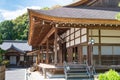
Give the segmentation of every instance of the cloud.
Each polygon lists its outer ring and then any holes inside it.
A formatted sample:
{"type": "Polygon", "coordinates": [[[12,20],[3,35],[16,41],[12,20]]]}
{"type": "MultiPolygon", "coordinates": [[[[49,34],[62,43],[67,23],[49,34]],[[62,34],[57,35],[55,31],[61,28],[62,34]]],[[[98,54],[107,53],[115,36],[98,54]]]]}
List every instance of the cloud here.
{"type": "Polygon", "coordinates": [[[63,5],[69,4],[74,1],[72,0],[54,0],[54,1],[63,5]]]}
{"type": "Polygon", "coordinates": [[[2,14],[1,13],[0,11],[0,22],[4,20],[4,18],[2,14]]]}
{"type": "Polygon", "coordinates": [[[40,9],[40,7],[38,6],[31,6],[29,7],[21,8],[20,10],[20,8],[14,11],[4,10],[0,10],[0,18],[1,16],[3,20],[9,20],[14,19],[19,16],[25,13],[25,11],[26,13],[28,8],[31,9],[40,9]]]}

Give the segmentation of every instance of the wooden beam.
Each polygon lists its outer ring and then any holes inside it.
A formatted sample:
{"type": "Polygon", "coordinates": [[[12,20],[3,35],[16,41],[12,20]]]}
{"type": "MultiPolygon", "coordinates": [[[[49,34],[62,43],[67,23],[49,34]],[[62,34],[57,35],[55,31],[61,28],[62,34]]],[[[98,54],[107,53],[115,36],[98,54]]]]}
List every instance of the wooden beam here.
{"type": "Polygon", "coordinates": [[[35,50],[37,51],[28,52],[27,55],[29,55],[38,54],[39,50],[35,50]]]}
{"type": "Polygon", "coordinates": [[[42,44],[46,42],[47,41],[47,37],[48,38],[55,32],[55,28],[53,26],[51,29],[43,39],[40,44],[42,44]]]}

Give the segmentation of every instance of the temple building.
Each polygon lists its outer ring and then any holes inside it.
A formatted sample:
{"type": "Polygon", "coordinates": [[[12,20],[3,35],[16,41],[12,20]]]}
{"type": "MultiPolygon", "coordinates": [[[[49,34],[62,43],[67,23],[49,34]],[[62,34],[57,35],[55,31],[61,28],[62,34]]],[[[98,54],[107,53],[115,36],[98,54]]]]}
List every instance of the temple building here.
{"type": "Polygon", "coordinates": [[[64,61],[71,62],[85,63],[86,62],[90,65],[120,65],[120,21],[116,20],[115,18],[118,13],[119,13],[120,9],[118,6],[118,4],[120,0],[79,0],[81,1],[76,1],[73,3],[69,5],[53,9],[47,10],[38,10],[28,9],[29,15],[30,24],[29,31],[29,36],[28,41],[29,45],[33,46],[36,50],[40,50],[38,52],[38,62],[47,64],[62,65],[64,61]]]}
{"type": "Polygon", "coordinates": [[[36,55],[27,55],[28,52],[29,54],[32,50],[32,46],[29,46],[27,42],[28,41],[20,41],[16,40],[18,41],[12,40],[4,40],[2,44],[0,46],[1,49],[5,51],[5,53],[3,55],[3,60],[6,59],[4,60],[9,60],[10,64],[10,65],[19,66],[24,66],[22,67],[26,66],[29,66],[33,64],[33,61],[34,63],[36,59],[36,55]]]}

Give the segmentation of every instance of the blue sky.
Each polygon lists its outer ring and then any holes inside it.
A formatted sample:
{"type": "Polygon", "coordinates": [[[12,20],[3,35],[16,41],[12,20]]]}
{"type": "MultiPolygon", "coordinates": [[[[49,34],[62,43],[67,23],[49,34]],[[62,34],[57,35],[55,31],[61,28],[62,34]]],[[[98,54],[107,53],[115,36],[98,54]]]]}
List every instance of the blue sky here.
{"type": "Polygon", "coordinates": [[[38,9],[45,7],[51,7],[58,4],[61,5],[66,5],[72,3],[73,0],[0,0],[0,22],[4,20],[9,20],[14,19],[18,16],[21,15],[27,11],[27,8],[38,9]]]}

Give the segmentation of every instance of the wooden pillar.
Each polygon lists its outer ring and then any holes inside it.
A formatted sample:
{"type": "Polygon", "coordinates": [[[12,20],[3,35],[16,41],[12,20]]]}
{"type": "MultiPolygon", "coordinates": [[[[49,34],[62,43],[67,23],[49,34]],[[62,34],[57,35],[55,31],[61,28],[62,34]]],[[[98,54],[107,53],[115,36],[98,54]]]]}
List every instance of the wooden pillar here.
{"type": "Polygon", "coordinates": [[[101,65],[101,30],[99,30],[99,40],[98,51],[98,55],[99,57],[98,56],[99,61],[99,65],[101,65]]]}
{"type": "Polygon", "coordinates": [[[42,50],[41,55],[41,63],[43,63],[43,46],[41,44],[41,52],[42,50]]]}
{"type": "Polygon", "coordinates": [[[80,44],[78,47],[78,62],[82,63],[83,56],[82,52],[82,48],[80,44]]]}
{"type": "Polygon", "coordinates": [[[37,58],[38,62],[37,60],[38,65],[40,62],[40,48],[38,52],[37,51],[38,57],[37,55],[38,59],[37,58]]]}
{"type": "Polygon", "coordinates": [[[49,56],[48,52],[50,51],[48,51],[49,47],[49,43],[47,38],[46,47],[46,62],[48,65],[49,61],[49,56]]]}
{"type": "Polygon", "coordinates": [[[67,51],[66,47],[66,43],[65,41],[62,45],[62,62],[67,61],[67,51]]]}
{"type": "Polygon", "coordinates": [[[61,48],[58,52],[58,57],[59,55],[58,60],[59,60],[58,63],[61,64],[62,64],[62,58],[63,60],[62,55],[62,50],[61,48]]]}
{"type": "Polygon", "coordinates": [[[88,65],[93,65],[93,46],[94,45],[90,44],[88,46],[88,60],[87,58],[88,62],[88,65]]]}
{"type": "Polygon", "coordinates": [[[56,65],[58,61],[57,60],[57,28],[56,28],[58,24],[56,24],[55,30],[55,34],[54,37],[55,35],[54,46],[54,54],[55,52],[54,57],[54,64],[56,65]]]}
{"type": "Polygon", "coordinates": [[[68,48],[67,50],[68,54],[68,60],[66,61],[71,62],[73,61],[73,57],[72,48],[68,48]]]}

